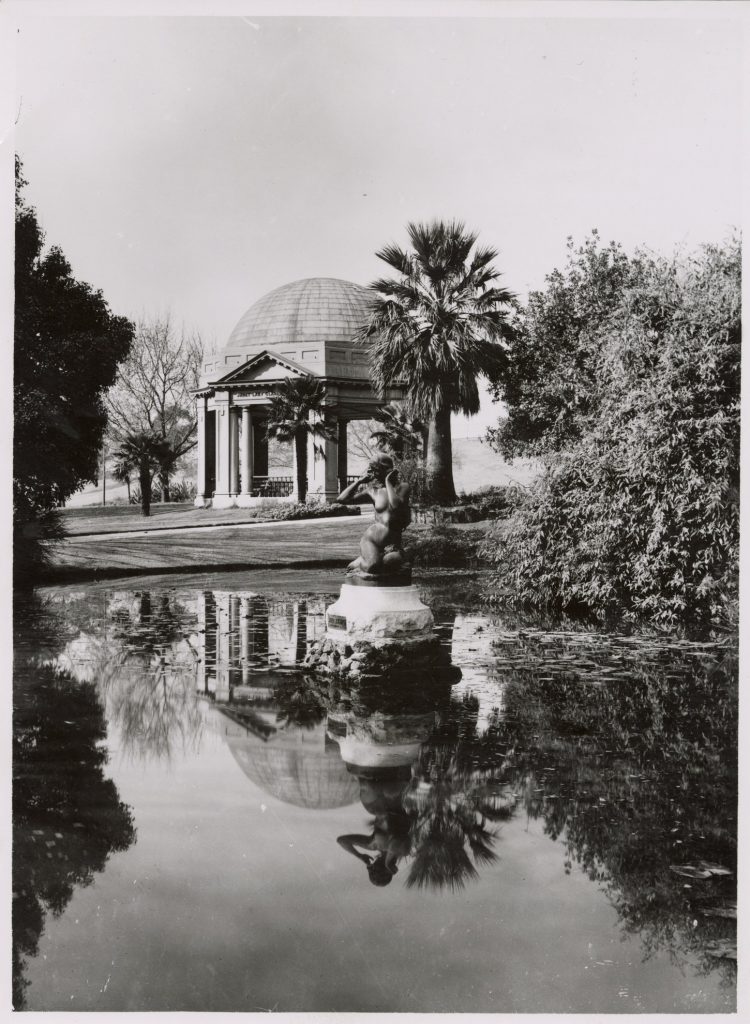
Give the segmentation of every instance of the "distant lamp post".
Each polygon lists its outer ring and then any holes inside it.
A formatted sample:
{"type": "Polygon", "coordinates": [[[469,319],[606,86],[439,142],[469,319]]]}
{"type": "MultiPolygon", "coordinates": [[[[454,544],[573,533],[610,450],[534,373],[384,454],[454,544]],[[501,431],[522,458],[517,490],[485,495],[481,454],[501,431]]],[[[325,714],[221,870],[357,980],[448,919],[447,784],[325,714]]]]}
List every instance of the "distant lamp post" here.
{"type": "Polygon", "coordinates": [[[102,506],[106,506],[106,446],[102,446],[102,506]]]}

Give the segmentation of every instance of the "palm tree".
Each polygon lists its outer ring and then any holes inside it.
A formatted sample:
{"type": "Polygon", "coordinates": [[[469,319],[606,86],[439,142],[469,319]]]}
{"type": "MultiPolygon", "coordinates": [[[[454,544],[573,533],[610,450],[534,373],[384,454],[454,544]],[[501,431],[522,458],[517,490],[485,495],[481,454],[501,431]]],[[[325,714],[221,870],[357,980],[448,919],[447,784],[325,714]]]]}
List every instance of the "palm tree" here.
{"type": "Polygon", "coordinates": [[[124,437],[113,454],[122,472],[138,472],[141,493],[141,511],[144,516],[150,516],[152,481],[155,472],[159,471],[165,458],[169,443],[152,431],[132,432],[124,437]]]}
{"type": "Polygon", "coordinates": [[[474,247],[478,237],[458,222],[435,221],[428,224],[407,224],[412,252],[389,244],[375,255],[399,273],[399,278],[379,279],[370,286],[379,294],[370,304],[370,320],[359,332],[360,340],[372,339],[371,358],[373,382],[381,395],[389,386],[405,384],[408,404],[414,414],[429,421],[426,463],[427,493],[435,503],[455,500],[452,466],[451,415],[454,411],[470,415],[479,412],[478,375],[497,381],[507,361],[501,340],[510,335],[506,307],[513,301],[513,294],[495,284],[499,275],[490,265],[498,252],[490,247],[474,247]]]}
{"type": "Polygon", "coordinates": [[[126,484],[127,490],[128,504],[130,504],[131,492],[131,476],[135,468],[132,464],[127,461],[117,460],[112,470],[113,477],[118,481],[126,484]]]}
{"type": "Polygon", "coordinates": [[[308,437],[333,439],[336,434],[335,428],[324,420],[324,405],[325,391],[320,381],[312,377],[283,380],[278,392],[271,398],[269,416],[266,426],[267,435],[283,442],[294,442],[296,460],[298,501],[304,504],[307,494],[307,450],[308,437]]]}
{"type": "Polygon", "coordinates": [[[380,449],[390,451],[396,459],[411,458],[418,454],[424,454],[426,428],[420,420],[411,417],[405,407],[397,403],[389,403],[375,413],[375,418],[382,424],[379,428],[371,432],[370,437],[380,449]]]}

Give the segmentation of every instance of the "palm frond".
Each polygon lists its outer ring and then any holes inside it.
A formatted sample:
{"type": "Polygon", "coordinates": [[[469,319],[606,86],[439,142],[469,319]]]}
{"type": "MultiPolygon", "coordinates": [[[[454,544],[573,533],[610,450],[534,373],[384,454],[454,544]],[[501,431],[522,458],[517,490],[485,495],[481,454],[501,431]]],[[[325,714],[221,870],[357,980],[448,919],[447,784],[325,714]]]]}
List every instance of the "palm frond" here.
{"type": "Polygon", "coordinates": [[[515,298],[512,292],[495,284],[499,275],[491,265],[497,251],[487,245],[474,249],[478,237],[458,221],[407,224],[407,233],[413,249],[412,256],[395,246],[386,246],[378,255],[401,272],[401,279],[382,278],[372,283],[373,297],[368,310],[368,320],[358,332],[358,340],[369,342],[373,383],[380,394],[395,384],[405,385],[407,399],[414,414],[426,419],[447,402],[452,410],[473,414],[480,407],[476,379],[482,375],[496,381],[506,369],[505,340],[511,336],[507,316],[515,298]]]}

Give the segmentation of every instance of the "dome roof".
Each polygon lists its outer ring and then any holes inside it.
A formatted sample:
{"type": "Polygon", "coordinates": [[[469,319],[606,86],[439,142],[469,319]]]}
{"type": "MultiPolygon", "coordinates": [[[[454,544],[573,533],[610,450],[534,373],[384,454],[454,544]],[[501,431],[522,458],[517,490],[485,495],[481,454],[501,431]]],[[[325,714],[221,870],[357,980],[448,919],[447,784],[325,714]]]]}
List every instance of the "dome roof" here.
{"type": "Polygon", "coordinates": [[[237,351],[252,346],[272,347],[314,342],[339,343],[351,342],[358,328],[368,320],[368,301],[373,297],[370,289],[342,279],[317,277],[296,281],[282,286],[266,294],[247,310],[232,332],[225,347],[225,351],[237,351]]]}

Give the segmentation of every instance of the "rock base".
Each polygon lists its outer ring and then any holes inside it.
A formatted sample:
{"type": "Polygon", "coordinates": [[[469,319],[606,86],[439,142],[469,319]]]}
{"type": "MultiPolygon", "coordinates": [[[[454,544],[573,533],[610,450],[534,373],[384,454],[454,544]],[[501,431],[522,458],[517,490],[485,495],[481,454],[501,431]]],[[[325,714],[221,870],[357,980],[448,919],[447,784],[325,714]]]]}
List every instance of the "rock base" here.
{"type": "Polygon", "coordinates": [[[435,636],[411,639],[354,640],[327,635],[309,645],[303,664],[304,669],[343,681],[357,682],[433,684],[439,681],[454,683],[462,676],[460,670],[451,664],[450,653],[435,636]]]}

